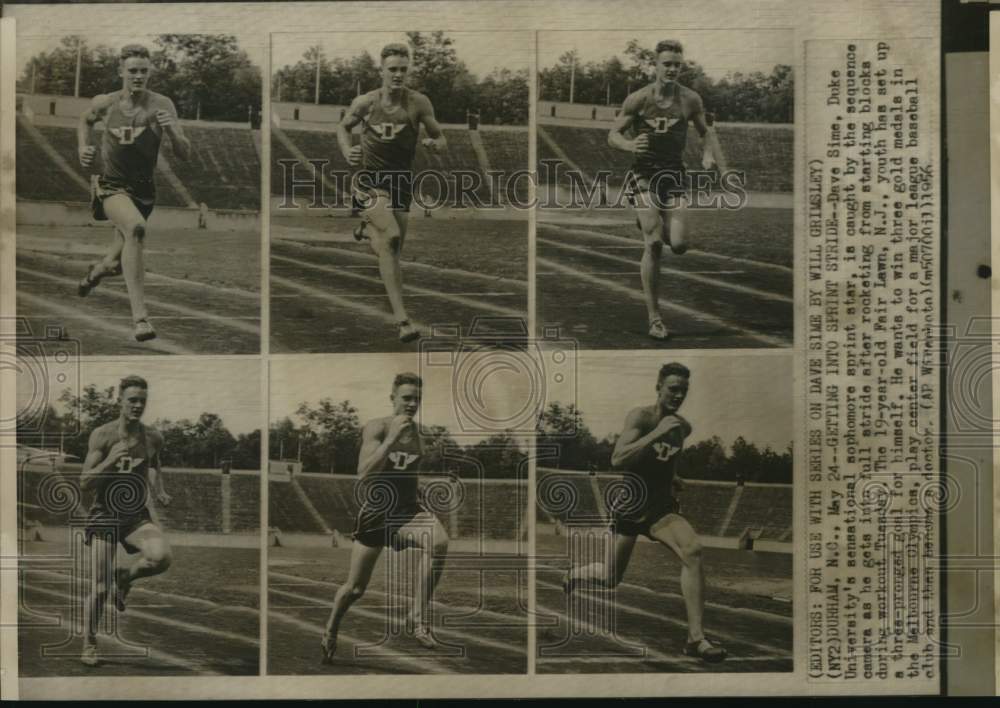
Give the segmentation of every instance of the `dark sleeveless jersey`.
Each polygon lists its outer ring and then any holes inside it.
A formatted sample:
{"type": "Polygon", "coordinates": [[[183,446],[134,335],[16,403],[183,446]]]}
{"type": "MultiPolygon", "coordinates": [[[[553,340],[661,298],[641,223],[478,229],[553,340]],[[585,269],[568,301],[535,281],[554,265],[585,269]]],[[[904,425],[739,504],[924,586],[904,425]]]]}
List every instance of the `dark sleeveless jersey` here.
{"type": "Polygon", "coordinates": [[[369,472],[362,481],[364,490],[362,514],[373,514],[384,515],[390,518],[410,515],[419,508],[418,493],[418,475],[423,459],[423,450],[416,423],[408,430],[403,432],[400,437],[392,444],[381,468],[369,472]]]}
{"type": "MultiPolygon", "coordinates": [[[[127,454],[118,459],[118,461],[96,480],[95,496],[89,512],[92,519],[104,518],[126,519],[146,514],[149,466],[155,449],[149,440],[148,432],[145,426],[140,424],[138,433],[127,437],[126,440],[131,443],[127,454]]],[[[105,450],[109,450],[121,437],[123,433],[120,428],[120,423],[116,421],[98,429],[103,434],[105,450]]]]}
{"type": "Polygon", "coordinates": [[[638,175],[647,177],[661,170],[680,170],[684,169],[683,156],[687,138],[688,121],[700,104],[697,94],[675,83],[671,98],[658,101],[657,84],[653,83],[629,95],[623,109],[632,116],[627,132],[633,137],[649,135],[650,151],[635,154],[632,170],[638,175]]]}
{"type": "Polygon", "coordinates": [[[122,94],[120,90],[114,94],[111,105],[103,119],[105,127],[101,143],[102,176],[110,181],[127,185],[152,184],[161,142],[161,130],[155,116],[156,110],[168,110],[169,102],[163,95],[149,92],[143,103],[126,112],[120,105],[122,94]]]}
{"type": "Polygon", "coordinates": [[[648,524],[675,510],[676,506],[672,490],[672,483],[675,472],[677,456],[683,445],[683,432],[679,427],[645,449],[638,460],[629,467],[623,476],[622,485],[610,501],[609,510],[615,518],[648,524]]]}
{"type": "Polygon", "coordinates": [[[362,120],[361,144],[362,148],[362,169],[373,171],[411,171],[419,134],[419,125],[416,119],[414,95],[410,89],[403,87],[399,106],[383,106],[381,90],[371,91],[368,111],[362,120]]]}

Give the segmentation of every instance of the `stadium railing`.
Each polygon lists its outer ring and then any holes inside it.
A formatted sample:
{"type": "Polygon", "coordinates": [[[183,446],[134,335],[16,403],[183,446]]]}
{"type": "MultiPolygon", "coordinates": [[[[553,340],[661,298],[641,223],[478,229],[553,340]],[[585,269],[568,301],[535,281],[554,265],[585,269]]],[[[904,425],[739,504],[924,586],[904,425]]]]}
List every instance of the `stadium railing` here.
{"type": "MultiPolygon", "coordinates": [[[[748,542],[760,540],[778,543],[790,543],[792,539],[792,485],[781,484],[745,483],[741,485],[734,482],[684,479],[682,489],[677,495],[681,512],[700,535],[728,540],[727,545],[747,546],[748,542]]],[[[537,471],[537,500],[536,521],[557,534],[565,526],[602,526],[608,523],[608,500],[616,482],[623,477],[619,474],[539,467],[537,471]]]]}

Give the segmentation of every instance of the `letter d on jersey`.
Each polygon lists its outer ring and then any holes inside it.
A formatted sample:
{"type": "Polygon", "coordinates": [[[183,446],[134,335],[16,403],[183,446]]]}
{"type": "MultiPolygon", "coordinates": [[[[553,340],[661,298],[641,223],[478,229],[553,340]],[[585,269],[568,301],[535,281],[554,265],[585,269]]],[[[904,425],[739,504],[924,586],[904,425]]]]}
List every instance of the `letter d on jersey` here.
{"type": "Polygon", "coordinates": [[[406,470],[418,457],[418,455],[400,451],[390,452],[389,459],[393,464],[395,470],[406,470]]]}
{"type": "Polygon", "coordinates": [[[667,461],[680,450],[680,448],[663,442],[658,442],[653,444],[653,447],[656,453],[657,460],[662,461],[667,461]]]}

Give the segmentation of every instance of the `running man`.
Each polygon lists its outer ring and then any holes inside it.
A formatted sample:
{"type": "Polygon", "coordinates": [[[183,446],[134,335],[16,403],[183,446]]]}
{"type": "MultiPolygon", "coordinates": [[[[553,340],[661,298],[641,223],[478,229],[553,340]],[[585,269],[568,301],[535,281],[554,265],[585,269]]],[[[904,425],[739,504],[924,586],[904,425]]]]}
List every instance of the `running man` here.
{"type": "Polygon", "coordinates": [[[354,203],[361,210],[362,223],[354,232],[357,240],[368,239],[378,259],[380,272],[397,325],[400,341],[407,342],[417,339],[421,333],[410,321],[403,302],[400,257],[407,230],[408,212],[412,199],[412,168],[421,124],[429,137],[420,141],[424,147],[435,151],[446,149],[447,143],[428,97],[405,86],[411,61],[409,49],[405,44],[391,43],[381,50],[382,87],[355,98],[337,129],[338,145],[348,165],[362,168],[355,174],[352,187],[354,203]],[[360,123],[362,127],[360,145],[352,145],[351,130],[360,123]]]}
{"type": "Polygon", "coordinates": [[[148,385],[142,377],[128,376],[119,383],[120,417],[97,428],[91,434],[81,476],[81,487],[91,498],[84,541],[90,547],[93,573],[84,611],[85,637],[80,661],[89,666],[98,665],[97,635],[113,581],[117,611],[125,612],[125,602],[134,580],[166,572],[171,562],[170,547],[162,531],[153,520],[148,507],[150,490],[159,504],[168,505],[171,499],[164,489],[160,460],[163,443],[163,435],[142,425],[141,419],[146,408],[148,385]],[[128,567],[119,567],[116,562],[117,543],[131,554],[139,554],[138,559],[128,567]]]}
{"type": "Polygon", "coordinates": [[[335,652],[340,623],[351,605],[364,595],[377,561],[386,546],[397,552],[413,547],[421,551],[412,608],[408,620],[417,641],[426,648],[435,647],[428,616],[434,590],[442,572],[449,539],[446,530],[434,514],[425,509],[419,500],[417,479],[424,457],[423,432],[414,420],[421,401],[422,380],[414,373],[400,373],[394,378],[391,397],[393,415],[369,421],[363,428],[358,470],[365,500],[357,516],[348,579],[337,591],[321,644],[324,663],[330,663],[335,652]]]}
{"type": "Polygon", "coordinates": [[[681,490],[681,481],[676,470],[676,461],[685,439],[691,432],[691,425],[677,413],[687,395],[690,371],[680,363],[668,363],[661,367],[656,387],[657,399],[653,405],[635,408],[628,415],[612,455],[612,466],[626,470],[625,485],[609,504],[612,538],[605,561],[572,568],[564,576],[564,589],[569,594],[578,585],[616,586],[622,580],[638,536],[643,535],[668,547],[677,555],[682,565],[680,581],[688,618],[688,632],[683,654],[711,662],[722,661],[726,656],[725,650],[706,639],[702,624],[705,602],[701,544],[691,524],[682,516],[675,494],[681,490]]]}
{"type": "Polygon", "coordinates": [[[130,302],[136,340],[145,341],[155,338],[156,334],[150,323],[145,303],[143,251],[148,219],[154,207],[155,195],[154,177],[160,145],[164,134],[169,137],[175,156],[186,161],[190,157],[190,144],[179,124],[176,109],[170,99],[147,88],[152,71],[149,50],[143,46],[131,44],[123,47],[120,54],[119,71],[123,84],[121,91],[94,96],[89,109],[81,115],[77,130],[79,160],[84,169],[92,166],[97,153],[92,134],[96,123],[103,122],[104,128],[100,144],[101,174],[92,176],[91,208],[95,220],[110,220],[115,228],[114,240],[103,259],[91,265],[78,287],[78,294],[85,297],[105,277],[124,274],[130,302]]]}
{"type": "Polygon", "coordinates": [[[659,310],[659,271],[663,244],[668,243],[675,255],[686,252],[686,205],[687,179],[683,157],[689,120],[693,123],[702,140],[704,169],[710,169],[715,164],[701,97],[694,91],[678,83],[677,79],[684,66],[683,48],[678,41],[664,40],[656,45],[655,80],[627,97],[608,137],[611,147],[633,153],[634,158],[629,177],[630,202],[635,207],[638,226],[642,232],[645,246],[641,264],[641,276],[649,323],[649,336],[663,341],[670,336],[659,310]]]}

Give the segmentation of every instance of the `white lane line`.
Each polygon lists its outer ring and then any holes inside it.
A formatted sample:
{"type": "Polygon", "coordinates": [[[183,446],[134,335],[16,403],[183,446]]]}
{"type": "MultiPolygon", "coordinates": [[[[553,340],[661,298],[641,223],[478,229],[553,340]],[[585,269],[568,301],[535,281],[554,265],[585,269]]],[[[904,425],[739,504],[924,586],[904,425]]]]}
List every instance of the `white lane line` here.
{"type": "MultiPolygon", "coordinates": [[[[390,313],[374,307],[353,301],[348,298],[337,296],[323,290],[301,284],[296,281],[271,274],[270,279],[272,284],[276,284],[316,299],[324,300],[339,308],[353,310],[360,313],[380,320],[395,327],[396,322],[394,316],[390,313]]],[[[411,319],[413,326],[419,327],[418,323],[411,319]]]]}
{"type": "MultiPolygon", "coordinates": [[[[53,312],[56,316],[70,318],[83,321],[92,326],[110,332],[123,339],[131,340],[133,336],[132,328],[115,325],[95,316],[91,316],[69,307],[54,303],[42,297],[19,291],[16,299],[25,301],[53,312]]],[[[157,339],[136,345],[158,351],[173,354],[197,354],[194,350],[175,344],[159,336],[157,339]]]]}
{"type": "MultiPolygon", "coordinates": [[[[701,257],[736,263],[740,263],[759,268],[777,271],[791,275],[794,273],[793,268],[764,261],[733,256],[727,256],[715,253],[688,248],[687,253],[701,257]]],[[[544,226],[553,228],[566,233],[586,236],[629,245],[629,247],[642,247],[641,243],[629,238],[592,230],[566,227],[554,224],[545,223],[544,226]]]]}
{"type": "MultiPolygon", "coordinates": [[[[424,271],[442,277],[463,278],[469,280],[476,280],[506,287],[515,287],[527,290],[527,281],[517,280],[500,276],[492,276],[464,270],[431,265],[403,259],[403,267],[409,270],[424,271]]],[[[360,253],[344,248],[335,247],[331,248],[324,248],[321,252],[336,253],[339,258],[341,256],[358,260],[377,263],[377,258],[374,254],[360,253]]],[[[318,249],[292,240],[279,238],[271,240],[280,244],[310,251],[314,256],[318,249]]],[[[527,246],[527,240],[525,240],[525,249],[527,246]]]]}
{"type": "MultiPolygon", "coordinates": [[[[488,647],[495,650],[514,654],[518,656],[524,656],[527,649],[527,646],[515,646],[450,628],[435,627],[434,632],[460,639],[470,643],[488,647]]],[[[302,594],[283,590],[269,589],[270,593],[298,600],[314,602],[318,607],[328,607],[330,603],[302,594]]],[[[351,614],[388,623],[388,619],[385,611],[374,611],[355,606],[350,610],[351,614]]]]}
{"type": "MultiPolygon", "coordinates": [[[[209,312],[205,312],[184,306],[146,298],[146,302],[153,306],[182,314],[193,318],[216,323],[260,337],[260,327],[243,322],[237,319],[209,312]]],[[[76,283],[72,280],[21,267],[17,267],[18,272],[25,272],[35,277],[57,282],[75,288],[76,283]]],[[[128,301],[129,299],[127,292],[110,289],[105,289],[102,294],[128,301]]]]}
{"type": "MultiPolygon", "coordinates": [[[[169,286],[178,286],[196,289],[205,289],[259,301],[260,292],[227,286],[216,285],[147,271],[146,275],[146,286],[164,287],[169,286]]],[[[43,260],[48,260],[63,265],[67,262],[64,258],[40,252],[33,251],[27,256],[43,260]]]]}
{"type": "MultiPolygon", "coordinates": [[[[130,617],[134,617],[194,633],[205,634],[254,647],[260,647],[258,638],[211,628],[188,622],[166,618],[156,614],[128,608],[125,614],[130,617]]],[[[22,587],[40,593],[65,599],[68,603],[72,601],[67,593],[38,587],[27,583],[22,583],[22,587]]],[[[72,605],[66,605],[65,609],[69,609],[72,605]]]]}
{"type": "MultiPolygon", "coordinates": [[[[779,347],[787,347],[792,345],[791,340],[761,333],[739,326],[703,312],[661,299],[660,304],[663,308],[674,311],[713,326],[728,329],[740,335],[748,337],[768,346],[779,347]]],[[[593,276],[578,269],[563,265],[547,259],[535,258],[538,265],[548,269],[570,275],[589,283],[623,294],[636,301],[644,302],[643,294],[628,287],[593,276]]]]}
{"type": "MultiPolygon", "coordinates": [[[[658,622],[665,622],[683,629],[687,629],[687,622],[662,614],[641,609],[620,601],[612,602],[605,598],[593,593],[587,593],[584,589],[585,597],[589,600],[598,603],[612,611],[616,610],[623,611],[629,614],[658,622]]],[[[717,636],[730,644],[739,644],[751,646],[759,653],[770,652],[782,652],[782,647],[760,643],[751,639],[747,639],[722,631],[713,630],[706,632],[711,635],[717,636]]],[[[538,580],[537,585],[562,591],[562,587],[556,584],[538,580]]]]}
{"type": "MultiPolygon", "coordinates": [[[[422,674],[450,674],[454,672],[439,662],[429,658],[416,658],[399,655],[381,647],[360,640],[340,630],[338,634],[338,646],[342,639],[353,645],[368,644],[367,651],[380,656],[380,658],[390,663],[399,664],[422,674]]],[[[312,634],[322,637],[326,628],[318,624],[306,621],[285,613],[268,610],[268,620],[276,620],[312,634]]],[[[320,649],[318,641],[315,647],[316,656],[320,655],[320,649]]],[[[269,663],[273,663],[273,658],[269,658],[269,663]]]]}
{"type": "MultiPolygon", "coordinates": [[[[278,583],[268,582],[268,588],[279,587],[310,586],[328,588],[335,591],[339,588],[341,584],[325,581],[320,581],[275,571],[269,571],[269,579],[273,577],[296,582],[278,583]]],[[[515,621],[519,624],[527,624],[527,618],[519,619],[517,617],[494,611],[464,606],[459,606],[440,602],[435,600],[433,604],[443,610],[455,610],[473,613],[511,623],[515,621]]],[[[386,599],[390,595],[381,590],[367,589],[366,595],[374,594],[386,599]]]]}
{"type": "MultiPolygon", "coordinates": [[[[689,271],[666,267],[661,267],[659,272],[678,278],[703,283],[708,285],[759,298],[790,304],[795,303],[792,297],[739,284],[726,282],[689,271]]],[[[565,250],[599,258],[609,261],[631,265],[637,270],[638,262],[627,258],[598,252],[578,246],[562,243],[549,239],[538,237],[537,242],[565,250]]]]}
{"type": "MultiPolygon", "coordinates": [[[[574,627],[583,627],[596,635],[604,634],[606,636],[597,638],[610,642],[621,641],[641,648],[644,653],[621,659],[625,660],[640,661],[644,659],[652,659],[669,664],[678,665],[683,665],[688,657],[682,657],[672,656],[652,648],[630,638],[617,633],[612,637],[602,628],[597,627],[593,622],[579,618],[572,618],[564,612],[542,604],[536,601],[536,611],[540,613],[544,612],[556,615],[564,619],[567,629],[574,627]]],[[[544,654],[538,653],[537,662],[542,663],[549,659],[544,654]]]]}
{"type": "MultiPolygon", "coordinates": [[[[641,657],[589,656],[575,657],[571,656],[545,656],[537,658],[540,664],[613,664],[634,662],[641,657]]],[[[726,673],[725,666],[735,663],[751,663],[785,661],[792,662],[792,655],[775,656],[728,656],[724,661],[719,663],[716,671],[726,673]]],[[[680,656],[670,662],[691,665],[698,665],[706,667],[706,673],[711,673],[710,664],[704,663],[700,660],[693,657],[680,656]]],[[[622,669],[615,669],[613,673],[621,673],[622,669]]]]}
{"type": "MultiPolygon", "coordinates": [[[[259,610],[249,606],[223,604],[201,598],[149,589],[137,584],[132,587],[130,597],[137,593],[151,596],[175,602],[180,602],[198,607],[208,612],[231,612],[241,614],[247,614],[259,617],[259,610]]],[[[54,578],[51,582],[64,582],[72,579],[72,575],[67,572],[59,571],[39,570],[28,568],[25,572],[35,576],[49,576],[54,578]]]]}
{"type": "MultiPolygon", "coordinates": [[[[525,312],[469,298],[459,294],[437,291],[417,286],[404,284],[404,292],[408,294],[414,294],[446,300],[471,308],[494,313],[509,317],[526,317],[525,312]]],[[[277,261],[295,265],[301,268],[306,268],[326,273],[336,277],[358,280],[383,287],[383,283],[380,278],[373,277],[345,271],[335,267],[319,265],[282,256],[272,255],[272,262],[277,261]]],[[[474,293],[479,298],[486,293],[474,293]]]]}

